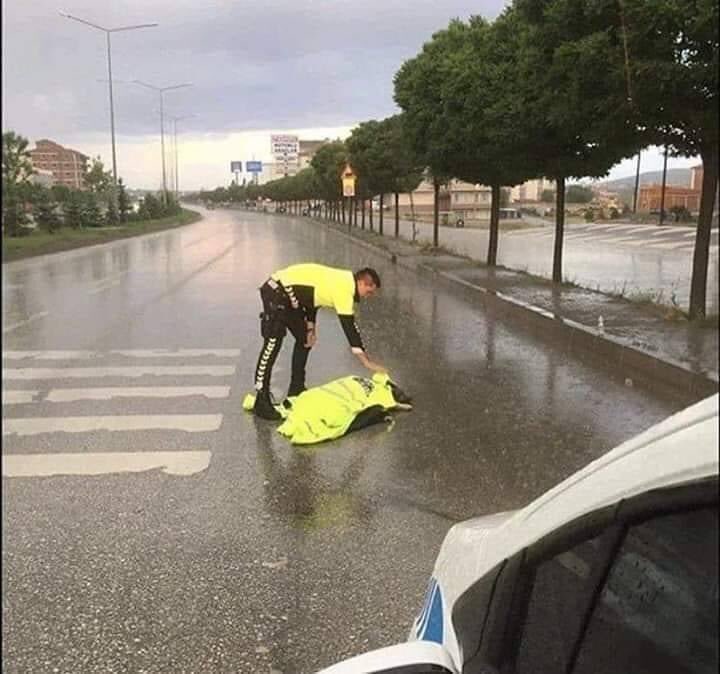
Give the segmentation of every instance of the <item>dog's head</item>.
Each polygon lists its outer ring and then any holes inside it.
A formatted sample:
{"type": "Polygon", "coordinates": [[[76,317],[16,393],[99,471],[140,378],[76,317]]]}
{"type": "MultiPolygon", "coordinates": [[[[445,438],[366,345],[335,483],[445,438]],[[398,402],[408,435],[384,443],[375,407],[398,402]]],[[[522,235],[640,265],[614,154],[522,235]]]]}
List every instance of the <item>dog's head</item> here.
{"type": "Polygon", "coordinates": [[[412,398],[408,395],[396,384],[392,381],[388,379],[388,385],[393,397],[397,404],[397,407],[401,409],[412,409],[412,398]]]}

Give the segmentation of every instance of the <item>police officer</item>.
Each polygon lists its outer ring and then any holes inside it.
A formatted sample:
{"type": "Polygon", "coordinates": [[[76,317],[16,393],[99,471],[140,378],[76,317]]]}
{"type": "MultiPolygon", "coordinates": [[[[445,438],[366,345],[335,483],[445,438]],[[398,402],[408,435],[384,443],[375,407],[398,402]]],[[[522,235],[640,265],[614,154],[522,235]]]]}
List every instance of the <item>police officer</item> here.
{"type": "Polygon", "coordinates": [[[295,340],[292,358],[291,378],[287,396],[297,396],[305,390],[305,370],[309,352],[316,342],[316,313],[320,306],[335,309],[352,351],[367,369],[377,372],[386,372],[385,368],[368,357],[354,319],[354,303],[365,297],[373,296],[381,285],[380,277],[374,269],[367,267],[354,272],[316,264],[296,264],[276,272],[259,288],[264,310],[261,316],[261,331],[264,341],[255,372],[256,399],[254,409],[256,416],[277,421],[282,417],[274,407],[270,394],[271,372],[287,331],[291,332],[295,340]]]}

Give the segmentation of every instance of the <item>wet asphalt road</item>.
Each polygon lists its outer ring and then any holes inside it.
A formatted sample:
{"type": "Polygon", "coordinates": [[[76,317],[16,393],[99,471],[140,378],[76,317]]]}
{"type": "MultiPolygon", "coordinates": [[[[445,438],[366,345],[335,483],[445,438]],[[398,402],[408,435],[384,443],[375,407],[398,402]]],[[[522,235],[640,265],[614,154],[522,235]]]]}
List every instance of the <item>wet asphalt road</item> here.
{"type": "MultiPolygon", "coordinates": [[[[414,276],[316,224],[234,211],[212,211],[198,224],[148,237],[3,266],[4,433],[3,466],[3,669],[7,672],[311,672],[344,657],[403,640],[418,609],[438,548],[449,526],[468,517],[521,506],[592,459],[683,406],[682,402],[624,386],[623,378],[567,356],[556,347],[510,329],[460,290],[414,276]],[[381,296],[360,307],[358,323],[372,352],[415,399],[414,412],[398,414],[393,428],[375,427],[310,450],[295,450],[266,423],[241,411],[260,345],[257,286],[276,268],[309,259],[339,266],[375,265],[384,279],[381,296]],[[100,466],[96,453],[155,457],[161,450],[176,458],[179,452],[209,452],[209,465],[189,469],[71,475],[6,477],[5,460],[33,454],[85,454],[89,465],[100,466]],[[97,388],[123,390],[123,395],[98,400],[97,388]]],[[[319,313],[319,343],[309,359],[310,385],[360,371],[334,316],[319,313]]],[[[278,360],[273,387],[279,395],[288,382],[289,342],[278,360]]]]}

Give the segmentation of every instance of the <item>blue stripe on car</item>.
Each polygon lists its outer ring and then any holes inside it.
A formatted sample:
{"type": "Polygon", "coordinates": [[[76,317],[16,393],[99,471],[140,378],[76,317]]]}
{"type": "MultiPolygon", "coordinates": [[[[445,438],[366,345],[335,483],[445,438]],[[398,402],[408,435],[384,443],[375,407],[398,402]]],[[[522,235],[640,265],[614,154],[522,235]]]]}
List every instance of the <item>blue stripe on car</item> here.
{"type": "Polygon", "coordinates": [[[423,640],[435,642],[439,644],[443,644],[443,618],[442,595],[440,587],[436,584],[430,603],[430,609],[427,613],[420,637],[423,640]]]}

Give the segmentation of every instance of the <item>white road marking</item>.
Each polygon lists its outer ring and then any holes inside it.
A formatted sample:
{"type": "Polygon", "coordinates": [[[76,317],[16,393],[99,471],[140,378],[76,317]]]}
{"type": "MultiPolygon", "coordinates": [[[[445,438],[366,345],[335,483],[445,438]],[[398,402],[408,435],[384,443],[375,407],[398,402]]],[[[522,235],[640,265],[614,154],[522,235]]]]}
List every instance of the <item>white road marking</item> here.
{"type": "Polygon", "coordinates": [[[240,349],[225,349],[181,348],[176,350],[168,349],[141,349],[129,350],[125,349],[103,352],[84,350],[57,350],[35,351],[3,350],[3,360],[20,360],[24,359],[43,360],[80,360],[100,358],[116,355],[132,358],[171,357],[182,358],[212,356],[224,358],[234,358],[240,355],[240,349]]]}
{"type": "Polygon", "coordinates": [[[120,284],[120,280],[118,279],[102,285],[99,285],[93,289],[89,290],[88,293],[90,295],[99,293],[108,289],[116,286],[120,284]]]}
{"type": "Polygon", "coordinates": [[[649,247],[654,249],[669,250],[680,250],[685,252],[693,250],[694,244],[691,242],[676,241],[674,242],[666,242],[652,243],[649,247]]]}
{"type": "Polygon", "coordinates": [[[37,320],[41,319],[49,315],[49,311],[43,311],[36,314],[31,315],[28,319],[3,327],[3,334],[6,334],[37,320]]]}
{"type": "Polygon", "coordinates": [[[9,380],[38,380],[76,378],[116,377],[139,377],[147,375],[160,376],[186,376],[190,375],[217,376],[229,376],[235,373],[235,366],[129,366],[125,367],[90,367],[68,368],[2,368],[2,378],[9,380]]]}
{"type": "Polygon", "coordinates": [[[2,405],[4,406],[10,404],[24,404],[33,402],[34,396],[38,394],[38,391],[32,390],[2,390],[2,405]]]}
{"type": "Polygon", "coordinates": [[[165,452],[134,452],[74,453],[7,455],[2,456],[2,477],[43,477],[57,475],[98,475],[133,472],[143,472],[160,468],[165,474],[185,476],[196,474],[208,468],[211,456],[210,451],[169,451],[165,452]]]}
{"type": "Polygon", "coordinates": [[[25,436],[56,432],[77,433],[97,431],[174,430],[189,432],[204,432],[215,431],[221,426],[222,414],[186,415],[119,415],[97,416],[9,418],[3,419],[3,435],[12,435],[25,436]]]}
{"type": "Polygon", "coordinates": [[[233,358],[240,355],[240,349],[182,348],[177,350],[165,349],[147,349],[125,350],[113,350],[108,353],[115,354],[131,357],[200,357],[209,356],[233,358]]]}
{"type": "Polygon", "coordinates": [[[228,398],[230,391],[230,386],[181,386],[176,387],[128,387],[51,389],[45,400],[49,402],[70,402],[82,400],[108,400],[116,398],[138,397],[143,398],[172,398],[190,396],[203,396],[207,398],[228,398]]]}

